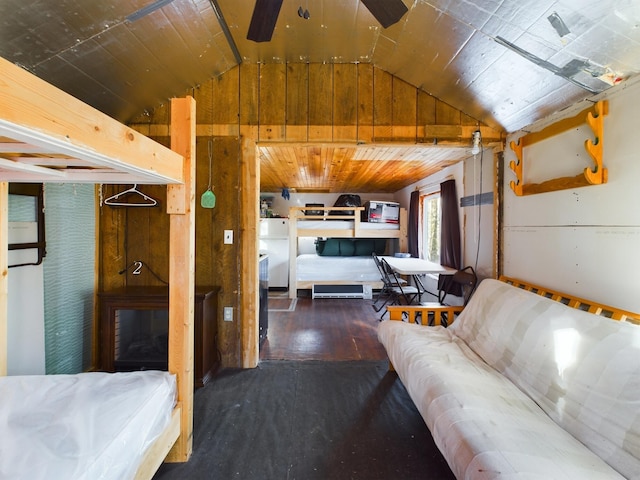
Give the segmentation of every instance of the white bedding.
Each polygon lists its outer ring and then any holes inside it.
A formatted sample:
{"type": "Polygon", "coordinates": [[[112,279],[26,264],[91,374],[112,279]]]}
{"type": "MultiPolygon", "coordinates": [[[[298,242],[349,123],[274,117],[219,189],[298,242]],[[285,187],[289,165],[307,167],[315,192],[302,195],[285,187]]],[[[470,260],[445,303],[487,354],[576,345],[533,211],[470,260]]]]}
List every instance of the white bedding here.
{"type": "Polygon", "coordinates": [[[297,257],[296,277],[298,282],[323,281],[338,281],[342,282],[346,281],[363,282],[380,282],[380,274],[371,256],[320,256],[316,254],[304,254],[297,257]]]}
{"type": "Polygon", "coordinates": [[[147,448],[169,423],[176,396],[176,377],[168,372],[147,371],[123,373],[85,373],[74,375],[16,376],[0,377],[0,479],[65,479],[125,479],[133,477],[147,448]]]}

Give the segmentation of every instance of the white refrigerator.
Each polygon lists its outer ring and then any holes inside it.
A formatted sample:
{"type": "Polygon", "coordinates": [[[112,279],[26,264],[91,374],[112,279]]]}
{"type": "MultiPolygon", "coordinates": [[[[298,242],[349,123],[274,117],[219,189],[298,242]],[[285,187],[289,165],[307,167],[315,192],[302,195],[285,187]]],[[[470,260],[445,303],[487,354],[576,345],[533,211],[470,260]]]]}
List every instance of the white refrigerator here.
{"type": "Polygon", "coordinates": [[[289,283],[288,279],[289,273],[289,220],[286,218],[260,218],[259,229],[259,249],[261,253],[267,253],[269,256],[268,266],[269,274],[269,278],[268,282],[269,288],[288,288],[289,283]]]}

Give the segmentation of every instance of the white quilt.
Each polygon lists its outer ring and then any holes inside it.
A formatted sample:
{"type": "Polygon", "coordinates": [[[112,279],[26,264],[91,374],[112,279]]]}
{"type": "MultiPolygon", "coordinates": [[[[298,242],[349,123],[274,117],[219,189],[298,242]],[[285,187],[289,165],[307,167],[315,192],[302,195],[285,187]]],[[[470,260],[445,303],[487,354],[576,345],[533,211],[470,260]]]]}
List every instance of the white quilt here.
{"type": "Polygon", "coordinates": [[[395,368],[449,464],[458,479],[589,479],[640,478],[640,327],[604,319],[569,308],[552,301],[493,280],[484,280],[461,316],[450,328],[426,327],[394,321],[381,322],[378,334],[395,368]]]}
{"type": "Polygon", "coordinates": [[[84,479],[88,480],[132,478],[146,449],[168,424],[175,404],[175,376],[165,372],[147,371],[126,373],[86,373],[74,375],[14,376],[0,378],[0,479],[48,479],[84,479]]]}

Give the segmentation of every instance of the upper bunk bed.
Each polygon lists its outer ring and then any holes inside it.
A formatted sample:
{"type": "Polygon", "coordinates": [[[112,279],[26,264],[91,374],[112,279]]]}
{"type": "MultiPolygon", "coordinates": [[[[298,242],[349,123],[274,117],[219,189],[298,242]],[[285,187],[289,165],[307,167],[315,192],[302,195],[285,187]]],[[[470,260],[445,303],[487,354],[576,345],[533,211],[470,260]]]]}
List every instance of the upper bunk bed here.
{"type": "MultiPolygon", "coordinates": [[[[3,383],[4,392],[19,392],[11,386],[17,377],[2,377],[7,375],[8,261],[8,182],[27,183],[167,184],[167,212],[170,216],[169,330],[169,372],[177,386],[174,391],[167,422],[152,440],[146,441],[134,466],[135,478],[151,478],[163,460],[187,461],[192,451],[193,405],[193,373],[190,361],[193,357],[193,316],[194,277],[195,175],[195,103],[192,97],[171,100],[171,150],[109,117],[0,57],[0,380],[12,380],[3,383]]],[[[106,375],[99,373],[84,373],[79,375],[106,375]]],[[[82,435],[86,434],[82,427],[77,430],[82,435]]]]}
{"type": "Polygon", "coordinates": [[[407,214],[406,209],[400,209],[398,223],[383,223],[362,221],[362,213],[365,207],[319,207],[315,206],[311,208],[314,214],[307,214],[311,207],[290,207],[289,220],[289,236],[291,240],[300,237],[351,238],[395,238],[401,241],[400,248],[403,249],[402,240],[406,241],[407,233],[407,214]],[[345,212],[338,216],[338,212],[345,212]]]}
{"type": "Polygon", "coordinates": [[[290,207],[289,220],[289,297],[296,298],[298,289],[311,289],[313,298],[324,296],[371,298],[371,291],[382,287],[380,275],[370,253],[379,247],[372,240],[396,240],[398,245],[390,246],[387,242],[383,242],[382,251],[376,252],[382,254],[396,248],[400,251],[407,251],[407,210],[400,207],[398,214],[398,223],[370,222],[361,220],[364,207],[332,207],[306,206],[304,207],[290,207]],[[300,247],[304,240],[314,239],[327,239],[334,244],[336,239],[353,239],[353,252],[346,254],[342,252],[339,256],[327,255],[328,243],[325,244],[324,254],[311,253],[300,247]],[[346,286],[363,287],[353,289],[346,286]],[[372,245],[367,247],[367,240],[372,245]],[[317,294],[316,290],[323,292],[317,294]]]}

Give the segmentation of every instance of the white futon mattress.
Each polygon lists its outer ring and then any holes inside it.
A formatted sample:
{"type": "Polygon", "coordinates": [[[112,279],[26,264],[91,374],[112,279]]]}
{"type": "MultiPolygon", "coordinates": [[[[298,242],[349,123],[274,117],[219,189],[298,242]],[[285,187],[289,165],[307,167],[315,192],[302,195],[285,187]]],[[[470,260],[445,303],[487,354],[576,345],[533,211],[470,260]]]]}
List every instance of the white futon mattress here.
{"type": "Polygon", "coordinates": [[[176,398],[175,376],[166,372],[147,371],[124,373],[85,373],[74,375],[9,376],[0,378],[0,479],[66,479],[127,479],[134,475],[146,449],[169,423],[176,398]]]}

